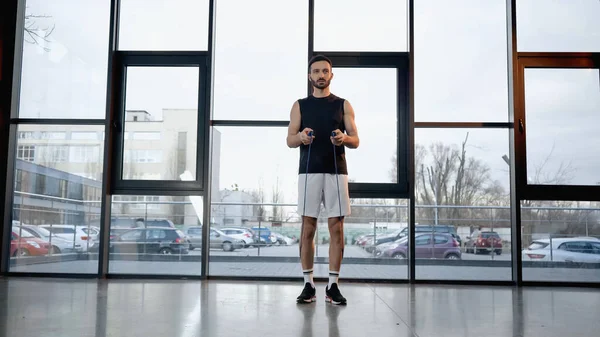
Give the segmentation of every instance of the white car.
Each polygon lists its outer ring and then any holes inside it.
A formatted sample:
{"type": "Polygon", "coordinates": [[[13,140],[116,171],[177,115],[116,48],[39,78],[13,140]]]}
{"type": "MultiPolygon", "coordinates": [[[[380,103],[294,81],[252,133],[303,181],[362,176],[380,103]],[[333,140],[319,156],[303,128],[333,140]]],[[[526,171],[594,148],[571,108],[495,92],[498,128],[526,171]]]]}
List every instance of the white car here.
{"type": "Polygon", "coordinates": [[[45,224],[38,226],[45,229],[55,235],[61,237],[76,245],[80,245],[83,252],[86,252],[93,247],[98,237],[99,232],[93,227],[78,226],[61,224],[52,225],[50,224],[45,224]]]}
{"type": "Polygon", "coordinates": [[[578,237],[576,238],[566,238],[542,239],[533,241],[531,245],[526,249],[522,251],[522,261],[552,261],[565,262],[588,263],[600,263],[600,239],[591,237],[578,237]]]}
{"type": "Polygon", "coordinates": [[[242,241],[245,249],[254,243],[254,241],[252,233],[249,229],[236,227],[224,227],[218,229],[228,236],[238,240],[242,241]]]}

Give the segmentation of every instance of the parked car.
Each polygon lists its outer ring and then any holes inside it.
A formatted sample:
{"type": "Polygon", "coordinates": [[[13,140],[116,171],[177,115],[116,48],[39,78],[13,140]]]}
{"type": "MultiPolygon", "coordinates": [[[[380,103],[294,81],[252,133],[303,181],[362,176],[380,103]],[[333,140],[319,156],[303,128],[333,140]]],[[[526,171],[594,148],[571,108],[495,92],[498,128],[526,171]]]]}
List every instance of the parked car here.
{"type": "MultiPolygon", "coordinates": [[[[220,230],[215,228],[211,227],[209,240],[210,244],[210,248],[220,248],[226,251],[233,251],[236,249],[240,249],[245,246],[244,241],[235,238],[226,234],[220,230]]],[[[190,248],[191,250],[202,247],[202,226],[192,226],[187,229],[187,238],[190,243],[190,248]]]]}
{"type": "Polygon", "coordinates": [[[39,256],[48,254],[51,247],[50,244],[38,238],[28,231],[22,228],[17,227],[13,227],[11,236],[10,257],[25,256],[39,256]]]}
{"type": "Polygon", "coordinates": [[[68,240],[55,234],[50,233],[47,229],[38,226],[32,225],[22,225],[22,228],[28,231],[35,236],[43,241],[48,242],[51,246],[51,250],[52,254],[77,253],[82,251],[81,245],[73,242],[72,240],[68,240]]]}
{"type": "Polygon", "coordinates": [[[93,227],[77,226],[65,224],[44,224],[42,225],[38,226],[47,230],[53,234],[63,238],[76,245],[79,244],[82,248],[82,252],[87,252],[94,247],[96,241],[99,233],[94,230],[93,231],[93,227]]]}
{"type": "Polygon", "coordinates": [[[266,227],[252,227],[253,232],[257,234],[255,236],[255,241],[257,244],[261,244],[269,246],[277,242],[277,240],[272,234],[270,228],[266,227]]]}
{"type": "Polygon", "coordinates": [[[365,250],[370,253],[374,251],[376,247],[382,244],[393,242],[406,236],[406,234],[403,235],[402,230],[397,230],[393,232],[385,234],[379,234],[368,237],[362,244],[365,250]]]}
{"type": "Polygon", "coordinates": [[[166,227],[164,228],[156,227],[158,228],[139,228],[131,229],[121,234],[110,240],[110,253],[137,254],[161,254],[165,255],[172,254],[189,254],[189,242],[184,233],[180,230],[166,227]]]}
{"type": "Polygon", "coordinates": [[[469,237],[469,241],[466,242],[466,252],[469,253],[477,254],[481,252],[486,253],[491,253],[493,250],[497,255],[501,255],[503,246],[502,240],[497,232],[489,231],[479,232],[479,235],[476,237],[469,237]]]}
{"type": "Polygon", "coordinates": [[[224,227],[219,229],[226,235],[241,241],[244,243],[244,247],[248,247],[254,244],[254,235],[252,231],[248,228],[240,227],[224,227]]]}
{"type": "MultiPolygon", "coordinates": [[[[422,233],[416,234],[415,241],[415,257],[418,259],[461,259],[462,253],[458,242],[450,233],[422,233]]],[[[409,249],[408,244],[408,237],[404,237],[394,242],[381,245],[377,247],[377,256],[387,258],[394,258],[403,259],[407,258],[409,249]]]]}
{"type": "Polygon", "coordinates": [[[245,245],[243,241],[227,235],[219,229],[214,228],[210,228],[210,248],[221,248],[225,251],[233,251],[236,249],[241,249],[245,245]]]}
{"type": "Polygon", "coordinates": [[[272,234],[276,239],[277,240],[276,242],[277,244],[286,245],[291,245],[295,243],[295,241],[291,238],[280,233],[272,232],[272,234]]]}
{"type": "MultiPolygon", "coordinates": [[[[418,224],[420,225],[415,225],[415,232],[418,233],[432,232],[447,233],[451,234],[454,238],[454,239],[458,241],[459,245],[462,245],[462,241],[461,237],[457,234],[456,227],[452,225],[433,225],[435,224],[427,225],[422,225],[418,224]]],[[[401,237],[404,237],[408,235],[408,228],[404,227],[401,231],[401,237]]]]}
{"type": "Polygon", "coordinates": [[[576,237],[574,238],[564,238],[542,239],[533,241],[529,247],[522,251],[522,261],[552,261],[582,263],[600,263],[600,239],[591,237],[576,237]]]}

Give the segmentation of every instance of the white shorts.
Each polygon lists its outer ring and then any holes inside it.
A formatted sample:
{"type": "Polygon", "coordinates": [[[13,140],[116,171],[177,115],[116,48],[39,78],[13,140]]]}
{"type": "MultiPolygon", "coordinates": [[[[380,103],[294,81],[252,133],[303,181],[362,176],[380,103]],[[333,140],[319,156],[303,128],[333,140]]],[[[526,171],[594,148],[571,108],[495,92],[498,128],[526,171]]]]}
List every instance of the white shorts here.
{"type": "Polygon", "coordinates": [[[347,216],[351,214],[350,209],[350,202],[348,188],[348,175],[338,175],[339,181],[339,200],[338,197],[338,185],[335,174],[320,174],[304,174],[299,174],[298,181],[298,215],[319,218],[321,207],[321,203],[323,204],[324,214],[327,218],[340,217],[340,203],[341,205],[341,216],[347,216]],[[304,203],[305,189],[306,184],[306,208],[304,203]]]}

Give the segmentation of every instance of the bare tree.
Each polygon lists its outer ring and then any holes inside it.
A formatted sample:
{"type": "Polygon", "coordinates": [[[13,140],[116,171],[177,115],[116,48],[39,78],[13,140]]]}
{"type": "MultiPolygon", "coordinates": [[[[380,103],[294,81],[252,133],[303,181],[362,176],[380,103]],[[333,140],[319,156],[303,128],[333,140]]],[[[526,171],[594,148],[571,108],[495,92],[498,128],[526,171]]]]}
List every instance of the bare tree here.
{"type": "Polygon", "coordinates": [[[43,22],[53,17],[49,15],[45,15],[26,13],[25,18],[24,33],[25,31],[24,41],[32,44],[41,46],[44,50],[49,53],[50,49],[44,45],[51,42],[49,39],[55,28],[55,24],[41,25],[38,23],[41,21],[43,22]]]}
{"type": "Polygon", "coordinates": [[[264,206],[264,189],[262,179],[259,179],[259,185],[258,190],[254,190],[250,192],[250,194],[254,203],[260,204],[253,207],[253,216],[260,222],[266,221],[266,210],[264,206]]]}
{"type": "Polygon", "coordinates": [[[458,207],[441,209],[435,206],[450,205],[454,206],[487,205],[490,200],[500,204],[505,203],[509,196],[499,183],[491,178],[489,167],[480,160],[469,156],[467,149],[469,133],[467,133],[460,146],[437,143],[431,145],[428,150],[418,144],[415,150],[415,186],[417,201],[420,205],[434,206],[417,210],[417,217],[429,222],[436,218],[451,224],[460,224],[467,220],[471,220],[470,224],[488,224],[493,216],[489,210],[462,209],[458,207]]]}
{"type": "MultiPolygon", "coordinates": [[[[283,193],[280,189],[279,181],[279,177],[276,178],[276,183],[273,187],[272,194],[272,203],[277,204],[283,201],[283,193]]],[[[277,222],[281,221],[282,213],[282,207],[280,206],[275,205],[273,206],[272,215],[272,221],[277,221],[277,222]]]]}

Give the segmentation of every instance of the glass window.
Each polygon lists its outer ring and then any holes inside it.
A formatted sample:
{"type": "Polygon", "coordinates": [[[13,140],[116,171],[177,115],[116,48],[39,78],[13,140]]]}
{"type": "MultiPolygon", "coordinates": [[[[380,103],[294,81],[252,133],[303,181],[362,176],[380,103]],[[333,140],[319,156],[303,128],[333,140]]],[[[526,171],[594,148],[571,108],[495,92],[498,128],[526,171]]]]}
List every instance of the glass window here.
{"type": "Polygon", "coordinates": [[[525,200],[521,203],[522,242],[523,280],[528,281],[588,283],[600,283],[600,275],[594,265],[600,264],[600,255],[593,253],[593,246],[600,247],[600,229],[597,225],[600,214],[600,202],[574,201],[559,200],[553,201],[525,200]]]}
{"type": "Polygon", "coordinates": [[[467,0],[429,0],[427,1],[415,1],[415,80],[415,122],[480,122],[489,121],[508,122],[507,51],[506,24],[506,0],[471,1],[467,0]]]}
{"type": "MultiPolygon", "coordinates": [[[[213,136],[221,141],[213,143],[212,156],[219,159],[213,163],[213,196],[211,200],[211,275],[232,276],[297,276],[298,263],[289,263],[289,257],[298,257],[298,241],[300,237],[301,220],[297,213],[298,193],[298,149],[287,148],[285,141],[287,129],[270,127],[213,127],[213,136]],[[268,257],[269,268],[257,268],[263,263],[245,258],[245,256],[268,257]],[[228,245],[222,235],[231,237],[239,242],[228,245]],[[246,228],[245,232],[235,229],[241,227],[246,228]],[[220,231],[221,237],[214,236],[220,231]],[[240,268],[240,263],[248,267],[240,268]]],[[[391,258],[382,263],[378,256],[385,253],[375,249],[372,233],[384,243],[394,242],[389,238],[400,238],[400,231],[407,226],[407,200],[351,199],[352,213],[345,221],[344,235],[346,244],[344,268],[345,278],[394,278],[405,279],[407,275],[406,261],[391,258]]],[[[315,238],[317,257],[327,257],[331,240],[326,219],[320,217],[315,238]]],[[[315,277],[326,276],[326,270],[317,264],[315,277]]],[[[406,252],[406,248],[400,247],[400,251],[406,252]]]]}
{"type": "Polygon", "coordinates": [[[26,0],[25,26],[20,93],[19,118],[28,118],[105,119],[106,88],[110,11],[110,1],[60,1],[26,0]]]}
{"type": "Polygon", "coordinates": [[[600,183],[600,157],[595,155],[595,151],[600,145],[600,136],[597,131],[597,126],[600,122],[600,75],[598,69],[538,69],[526,68],[525,73],[525,108],[527,140],[527,172],[529,184],[556,185],[596,185],[600,183]]]}
{"type": "Polygon", "coordinates": [[[100,137],[98,137],[98,133],[94,132],[71,132],[71,139],[76,140],[96,140],[100,137]]]}
{"type": "Polygon", "coordinates": [[[123,179],[161,180],[183,180],[182,175],[196,177],[197,150],[199,69],[195,67],[127,67],[125,134],[133,133],[133,137],[125,138],[124,143],[124,154],[123,179]],[[139,139],[157,139],[161,142],[140,142],[139,139]]]}
{"type": "Polygon", "coordinates": [[[132,140],[160,140],[161,138],[161,133],[159,132],[148,132],[138,131],[140,132],[135,132],[134,131],[132,140]]]}
{"type": "MultiPolygon", "coordinates": [[[[118,50],[164,50],[179,51],[196,50],[200,51],[208,49],[208,42],[209,0],[120,0],[119,43],[118,50]]],[[[235,25],[230,27],[235,30],[235,25]]]]}
{"type": "Polygon", "coordinates": [[[217,8],[214,91],[214,108],[213,119],[250,120],[288,120],[293,102],[299,98],[306,96],[308,81],[308,64],[307,55],[308,33],[308,2],[304,0],[259,0],[257,1],[219,1],[217,8]]]}
{"type": "MultiPolygon", "coordinates": [[[[241,241],[238,247],[232,249],[224,241],[229,239],[223,236],[223,232],[214,228],[227,228],[219,223],[211,224],[211,264],[210,275],[231,276],[262,276],[293,277],[298,275],[299,262],[289,262],[291,258],[299,257],[298,242],[300,235],[301,221],[296,217],[275,218],[276,208],[270,205],[258,206],[254,209],[253,218],[242,226],[255,231],[239,234],[225,234],[241,241]],[[264,257],[269,268],[257,268],[265,263],[257,260],[256,257],[264,257]],[[260,207],[265,211],[264,220],[258,220],[261,216],[260,207]],[[247,255],[255,258],[248,260],[247,255]]],[[[406,259],[398,258],[407,252],[407,245],[393,241],[398,239],[401,228],[407,227],[407,200],[365,199],[352,199],[352,215],[345,218],[344,236],[345,246],[343,267],[344,278],[407,279],[407,270],[406,259]]],[[[315,277],[327,277],[327,262],[331,240],[326,218],[321,217],[318,221],[315,237],[315,277]]],[[[226,211],[232,219],[239,219],[248,216],[244,213],[245,202],[229,202],[237,205],[228,205],[226,211]]],[[[213,202],[212,209],[219,208],[218,202],[213,202]]],[[[264,204],[271,202],[265,199],[264,204]]]]}
{"type": "Polygon", "coordinates": [[[508,129],[456,129],[415,129],[415,187],[416,199],[415,222],[420,226],[428,225],[438,233],[447,233],[447,242],[430,246],[416,247],[416,277],[420,279],[465,280],[508,280],[512,279],[510,246],[511,238],[510,206],[509,193],[510,189],[509,168],[501,157],[508,152],[508,129]],[[476,233],[494,232],[499,234],[493,239],[484,239],[476,233]],[[448,263],[447,260],[468,260],[468,266],[464,264],[448,263]]]}
{"type": "Polygon", "coordinates": [[[331,84],[331,92],[349,101],[355,112],[355,120],[360,140],[360,145],[358,149],[345,149],[350,180],[363,183],[387,183],[396,182],[396,172],[397,145],[397,68],[336,68],[335,63],[332,70],[334,77],[331,84]]]}
{"type": "MultiPolygon", "coordinates": [[[[75,147],[70,144],[78,142],[73,140],[63,140],[61,146],[48,146],[55,140],[44,138],[35,139],[17,139],[17,146],[22,147],[22,143],[32,144],[25,145],[42,149],[29,161],[17,159],[15,169],[20,173],[14,177],[19,180],[15,187],[13,205],[12,220],[25,225],[39,226],[66,239],[54,241],[50,244],[34,240],[39,247],[28,242],[18,252],[11,249],[11,258],[16,260],[10,267],[10,272],[45,273],[76,273],[93,274],[97,273],[97,251],[99,243],[97,237],[85,238],[76,233],[73,224],[87,226],[100,218],[101,200],[95,196],[101,194],[103,166],[102,156],[89,157],[87,161],[61,160],[53,160],[62,158],[75,147]],[[25,257],[36,256],[36,263],[32,263],[25,257]],[[78,255],[88,255],[83,263],[78,259],[78,255]],[[48,255],[61,255],[59,262],[48,255]],[[28,250],[26,255],[23,249],[28,250]],[[84,194],[84,190],[89,192],[84,194]]],[[[18,126],[18,132],[28,132],[37,133],[44,132],[57,126],[29,124],[18,126]]],[[[59,126],[63,129],[83,130],[94,129],[98,132],[105,127],[101,125],[95,126],[59,126]]],[[[104,144],[98,139],[96,147],[100,153],[104,144]]]]}
{"type": "Polygon", "coordinates": [[[187,228],[198,228],[202,221],[203,213],[203,202],[201,196],[156,196],[161,201],[156,201],[150,196],[136,196],[114,195],[111,206],[112,214],[110,229],[111,233],[109,257],[109,273],[128,274],[201,275],[201,237],[191,236],[186,237],[184,233],[192,234],[187,228]],[[129,228],[141,228],[134,231],[120,232],[129,228]]]}
{"type": "Polygon", "coordinates": [[[600,12],[600,1],[594,0],[564,0],[544,1],[516,0],[518,52],[600,52],[600,20],[597,19],[600,12]]]}
{"type": "Polygon", "coordinates": [[[368,5],[359,0],[315,0],[315,11],[314,46],[315,51],[368,51],[399,52],[408,51],[408,0],[379,0],[369,1],[368,5]]]}
{"type": "Polygon", "coordinates": [[[22,238],[34,238],[35,236],[30,232],[26,229],[19,226],[13,226],[12,231],[13,235],[17,234],[16,235],[22,238]]]}

